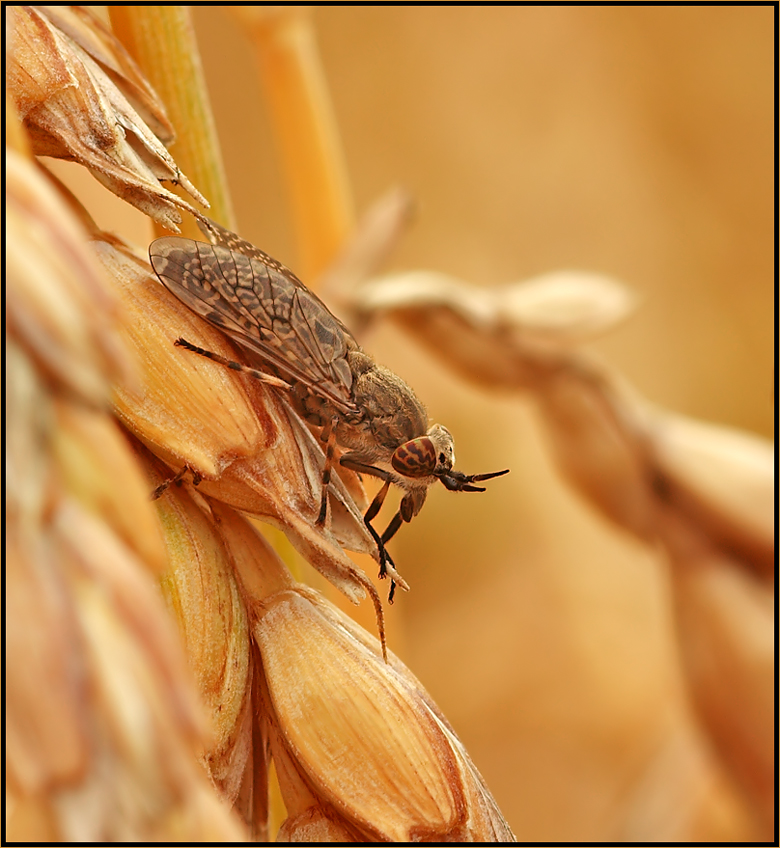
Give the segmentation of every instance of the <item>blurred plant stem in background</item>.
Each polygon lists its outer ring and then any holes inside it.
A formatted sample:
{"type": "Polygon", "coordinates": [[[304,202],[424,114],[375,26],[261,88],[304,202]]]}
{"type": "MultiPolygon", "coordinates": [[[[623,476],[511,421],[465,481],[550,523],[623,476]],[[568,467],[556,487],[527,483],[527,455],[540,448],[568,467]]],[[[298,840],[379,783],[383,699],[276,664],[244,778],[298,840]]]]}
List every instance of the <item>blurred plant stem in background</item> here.
{"type": "Polygon", "coordinates": [[[339,135],[316,43],[316,37],[310,11],[301,7],[279,7],[271,8],[236,6],[231,11],[245,25],[253,41],[255,57],[276,136],[292,206],[294,227],[298,242],[300,277],[305,280],[314,280],[330,265],[350,235],[354,224],[353,204],[339,135]]]}

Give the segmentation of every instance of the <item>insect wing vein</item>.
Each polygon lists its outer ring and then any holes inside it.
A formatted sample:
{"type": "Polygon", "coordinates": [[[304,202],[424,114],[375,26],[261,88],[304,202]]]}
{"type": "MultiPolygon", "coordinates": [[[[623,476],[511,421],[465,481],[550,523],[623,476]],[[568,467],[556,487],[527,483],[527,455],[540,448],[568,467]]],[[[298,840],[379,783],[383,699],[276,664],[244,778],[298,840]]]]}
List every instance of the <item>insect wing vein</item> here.
{"type": "Polygon", "coordinates": [[[357,345],[350,333],[315,295],[281,264],[239,237],[219,227],[217,244],[208,244],[179,237],[166,237],[156,240],[150,247],[150,257],[154,270],[165,286],[193,311],[222,330],[245,350],[253,361],[257,357],[276,367],[282,374],[306,384],[315,393],[331,401],[343,411],[356,411],[351,395],[352,375],[345,358],[350,347],[357,345]]]}

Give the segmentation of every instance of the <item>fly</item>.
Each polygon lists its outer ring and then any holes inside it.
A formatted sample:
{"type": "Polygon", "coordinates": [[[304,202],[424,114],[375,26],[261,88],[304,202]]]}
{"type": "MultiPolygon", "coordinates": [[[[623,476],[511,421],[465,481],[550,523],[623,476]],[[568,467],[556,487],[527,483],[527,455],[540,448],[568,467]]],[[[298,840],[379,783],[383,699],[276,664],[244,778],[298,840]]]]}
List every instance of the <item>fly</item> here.
{"type": "MultiPolygon", "coordinates": [[[[379,550],[380,577],[387,577],[388,565],[395,566],[385,546],[404,522],[410,522],[422,509],[429,487],[439,480],[449,491],[481,492],[486,490],[474,484],[508,473],[509,469],[470,476],[454,469],[454,441],[449,431],[439,423],[428,427],[427,412],[410,387],[390,370],[378,364],[362,350],[346,326],[287,268],[248,242],[209,219],[200,226],[212,244],[179,237],[163,237],[152,242],[149,249],[151,265],[165,287],[195,313],[223,332],[240,347],[250,365],[233,362],[179,338],[176,345],[285,389],[296,411],[309,423],[321,429],[320,440],[326,445],[320,508],[315,524],[323,526],[327,515],[327,494],[336,443],[346,449],[338,464],[357,472],[379,478],[384,483],[364,515],[364,522],[379,550]],[[405,491],[398,510],[381,536],[371,523],[380,510],[392,483],[405,491]]],[[[391,580],[389,600],[393,599],[396,583],[391,580]]]]}

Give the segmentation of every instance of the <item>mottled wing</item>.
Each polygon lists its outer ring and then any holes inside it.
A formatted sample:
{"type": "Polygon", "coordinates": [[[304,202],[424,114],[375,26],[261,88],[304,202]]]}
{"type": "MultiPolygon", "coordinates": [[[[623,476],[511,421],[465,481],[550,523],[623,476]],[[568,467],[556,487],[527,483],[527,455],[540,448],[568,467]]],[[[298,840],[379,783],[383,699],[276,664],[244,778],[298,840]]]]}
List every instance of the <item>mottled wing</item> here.
{"type": "Polygon", "coordinates": [[[282,377],[302,382],[343,411],[357,411],[351,396],[352,374],[346,359],[347,352],[358,345],[343,324],[285,267],[249,243],[209,221],[209,234],[217,243],[209,244],[179,237],[166,237],[153,241],[149,250],[152,267],[165,286],[194,312],[222,330],[246,351],[253,365],[271,364],[282,377]]]}

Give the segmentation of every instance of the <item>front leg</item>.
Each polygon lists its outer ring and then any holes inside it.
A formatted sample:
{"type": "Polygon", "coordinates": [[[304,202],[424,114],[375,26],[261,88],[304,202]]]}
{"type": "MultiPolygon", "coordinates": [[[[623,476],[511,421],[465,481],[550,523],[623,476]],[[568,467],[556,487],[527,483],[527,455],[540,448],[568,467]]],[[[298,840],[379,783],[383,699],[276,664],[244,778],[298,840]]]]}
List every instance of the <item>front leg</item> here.
{"type": "MultiPolygon", "coordinates": [[[[351,470],[384,480],[384,484],[371,503],[364,516],[364,523],[375,542],[379,551],[380,565],[379,578],[384,579],[388,573],[388,562],[395,573],[395,564],[385,546],[384,542],[387,531],[381,537],[371,523],[378,514],[389,490],[391,482],[390,474],[383,470],[359,461],[346,454],[340,458],[340,464],[351,470]]],[[[391,578],[391,584],[388,600],[392,604],[395,591],[396,581],[391,578]]]]}
{"type": "MultiPolygon", "coordinates": [[[[404,496],[401,502],[399,510],[394,516],[388,526],[382,534],[381,539],[381,543],[383,547],[397,532],[400,528],[403,522],[409,522],[419,510],[415,510],[415,500],[413,494],[409,493],[404,496]]],[[[389,599],[391,603],[394,592],[394,583],[391,587],[389,599]]]]}

